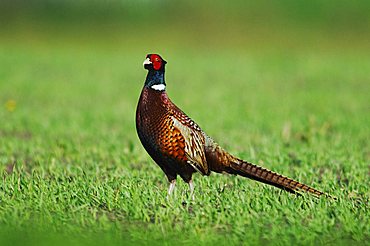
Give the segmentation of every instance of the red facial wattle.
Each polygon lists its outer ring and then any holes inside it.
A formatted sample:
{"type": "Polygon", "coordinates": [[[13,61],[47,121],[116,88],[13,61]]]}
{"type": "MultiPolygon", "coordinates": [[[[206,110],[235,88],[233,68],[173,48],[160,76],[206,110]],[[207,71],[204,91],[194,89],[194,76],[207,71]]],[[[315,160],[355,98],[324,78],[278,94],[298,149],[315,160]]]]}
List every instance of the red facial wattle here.
{"type": "Polygon", "coordinates": [[[162,61],[161,57],[155,54],[151,55],[150,59],[153,65],[153,67],[155,70],[159,70],[160,69],[162,65],[162,61]]]}

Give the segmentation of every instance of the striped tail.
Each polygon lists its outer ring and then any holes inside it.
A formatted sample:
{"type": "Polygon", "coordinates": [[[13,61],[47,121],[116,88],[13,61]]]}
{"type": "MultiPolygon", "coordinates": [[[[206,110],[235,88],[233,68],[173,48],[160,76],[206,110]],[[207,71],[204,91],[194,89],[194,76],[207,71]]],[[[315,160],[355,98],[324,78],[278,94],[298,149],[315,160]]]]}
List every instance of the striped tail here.
{"type": "Polygon", "coordinates": [[[235,161],[231,162],[229,167],[237,174],[245,177],[265,183],[274,186],[292,193],[299,194],[303,192],[309,193],[317,197],[323,196],[332,197],[318,190],[294,180],[269,170],[248,162],[238,159],[235,161]]]}
{"type": "Polygon", "coordinates": [[[245,161],[235,157],[223,149],[211,139],[207,138],[208,141],[205,149],[206,153],[207,162],[210,166],[210,170],[214,172],[221,173],[225,172],[238,175],[262,182],[279,188],[295,194],[308,193],[313,194],[316,198],[323,196],[331,198],[336,200],[336,198],[302,183],[299,182],[279,174],[251,163],[245,161]]]}

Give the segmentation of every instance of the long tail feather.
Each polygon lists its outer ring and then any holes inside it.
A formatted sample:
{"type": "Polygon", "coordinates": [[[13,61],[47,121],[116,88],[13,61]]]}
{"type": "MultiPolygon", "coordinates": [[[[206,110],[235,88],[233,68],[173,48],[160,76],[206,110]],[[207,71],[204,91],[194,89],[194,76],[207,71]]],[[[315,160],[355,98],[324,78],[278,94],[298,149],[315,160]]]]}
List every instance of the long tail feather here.
{"type": "Polygon", "coordinates": [[[274,186],[292,193],[298,193],[305,192],[310,193],[316,197],[319,197],[323,195],[329,196],[325,194],[325,193],[297,181],[256,165],[242,160],[237,159],[237,162],[230,162],[230,167],[239,175],[246,177],[268,184],[274,186]]]}
{"type": "Polygon", "coordinates": [[[226,172],[231,174],[235,174],[255,180],[268,184],[295,194],[300,194],[304,192],[309,193],[317,197],[323,196],[335,199],[337,199],[327,194],[302,183],[254,164],[240,159],[233,156],[223,149],[217,144],[211,140],[209,140],[206,150],[207,161],[210,165],[210,169],[215,172],[220,172],[218,173],[226,172]]]}

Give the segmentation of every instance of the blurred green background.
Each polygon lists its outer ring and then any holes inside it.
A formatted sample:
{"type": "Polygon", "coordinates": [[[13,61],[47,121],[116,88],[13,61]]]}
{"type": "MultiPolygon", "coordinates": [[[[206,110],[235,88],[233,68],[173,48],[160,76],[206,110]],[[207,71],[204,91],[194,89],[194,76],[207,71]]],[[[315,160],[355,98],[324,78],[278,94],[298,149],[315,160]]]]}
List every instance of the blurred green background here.
{"type": "MultiPolygon", "coordinates": [[[[370,57],[370,1],[299,0],[259,1],[175,1],[164,0],[100,1],[67,0],[53,1],[4,1],[0,2],[0,162],[3,174],[0,192],[0,242],[25,244],[78,243],[79,234],[87,235],[81,242],[90,244],[121,243],[122,238],[136,242],[151,243],[152,239],[170,239],[184,243],[200,242],[225,244],[243,242],[272,242],[278,239],[284,244],[324,242],[319,238],[365,242],[369,240],[368,196],[370,57]],[[175,103],[199,123],[202,128],[231,152],[254,162],[266,164],[276,171],[308,181],[338,196],[351,197],[358,200],[341,203],[333,208],[323,202],[308,207],[286,195],[273,196],[269,189],[244,180],[216,175],[203,179],[198,175],[195,183],[205,190],[192,209],[163,202],[167,184],[163,174],[144,152],[137,138],[134,123],[136,103],[146,75],[142,63],[147,53],[160,53],[168,62],[166,75],[169,95],[175,103]],[[248,213],[227,214],[236,203],[243,212],[246,205],[251,206],[248,213]],[[231,187],[228,194],[217,195],[225,183],[231,187]],[[261,199],[240,203],[250,195],[247,190],[261,199]],[[221,212],[212,206],[216,203],[227,208],[221,212]],[[51,231],[60,235],[49,238],[46,233],[51,231]],[[64,238],[75,230],[75,238],[64,238]],[[308,216],[302,222],[300,213],[308,216]],[[267,220],[270,215],[276,222],[267,220]]],[[[187,188],[179,184],[182,200],[187,188]]]]}
{"type": "Polygon", "coordinates": [[[78,45],[85,47],[98,46],[112,49],[127,50],[168,52],[174,49],[183,51],[199,49],[205,52],[216,52],[220,50],[238,51],[240,49],[247,51],[265,49],[305,49],[309,50],[336,49],[343,49],[358,50],[362,48],[368,48],[370,18],[368,14],[370,9],[368,1],[296,1],[292,0],[274,1],[234,1],[230,2],[218,1],[202,1],[196,3],[192,1],[48,1],[1,1],[1,38],[3,42],[17,42],[29,45],[59,45],[63,47],[78,45]]]}

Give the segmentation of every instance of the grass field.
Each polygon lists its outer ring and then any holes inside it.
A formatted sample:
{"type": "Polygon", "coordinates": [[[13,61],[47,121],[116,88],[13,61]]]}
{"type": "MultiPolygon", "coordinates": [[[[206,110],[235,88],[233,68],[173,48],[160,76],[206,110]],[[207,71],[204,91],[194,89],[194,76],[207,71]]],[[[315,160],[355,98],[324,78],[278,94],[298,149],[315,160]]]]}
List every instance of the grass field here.
{"type": "MultiPolygon", "coordinates": [[[[182,32],[160,33],[152,41],[147,33],[126,37],[120,28],[106,39],[93,30],[79,32],[65,28],[62,35],[48,26],[8,24],[0,41],[0,166],[2,173],[0,188],[0,245],[98,245],[147,244],[170,245],[177,243],[188,245],[203,244],[339,245],[368,245],[370,238],[369,178],[370,136],[370,65],[369,48],[361,37],[348,35],[347,40],[337,40],[338,35],[335,31],[321,37],[322,30],[315,33],[292,28],[282,35],[260,32],[249,38],[240,34],[238,29],[229,31],[234,40],[221,39],[209,45],[196,41],[182,32]],[[168,61],[166,82],[169,94],[173,101],[189,115],[222,146],[235,155],[303,182],[336,196],[339,200],[317,199],[310,196],[298,197],[279,190],[241,177],[214,174],[209,177],[194,176],[196,188],[195,201],[189,199],[187,186],[179,180],[173,197],[166,199],[167,181],[164,175],[143,149],[136,135],[135,124],[136,105],[146,74],[141,63],[148,52],[158,52],[168,61]],[[258,35],[269,36],[269,41],[259,42],[258,35]],[[293,33],[303,34],[290,38],[293,33]]],[[[172,30],[174,24],[164,29],[172,30]]]]}

